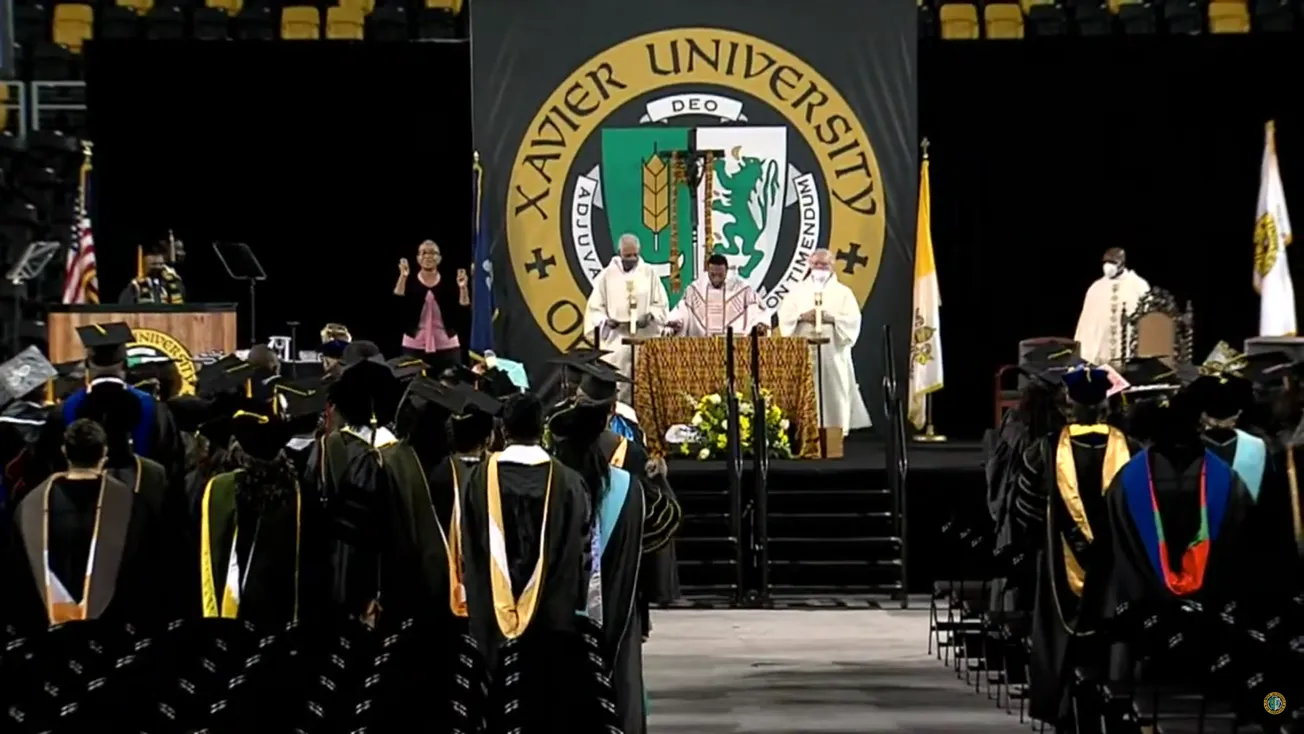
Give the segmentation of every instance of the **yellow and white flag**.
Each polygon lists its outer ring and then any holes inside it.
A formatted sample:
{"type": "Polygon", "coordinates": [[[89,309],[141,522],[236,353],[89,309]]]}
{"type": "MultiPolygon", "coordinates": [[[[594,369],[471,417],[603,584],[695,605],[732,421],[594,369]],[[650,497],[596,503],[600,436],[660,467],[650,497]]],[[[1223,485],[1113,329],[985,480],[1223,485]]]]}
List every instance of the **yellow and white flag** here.
{"type": "Polygon", "coordinates": [[[913,316],[911,332],[910,359],[909,420],[919,429],[924,429],[927,420],[925,403],[927,395],[943,387],[943,366],[940,333],[940,292],[935,264],[931,232],[931,212],[929,170],[929,161],[925,152],[920,177],[913,296],[913,316]]]}
{"type": "Polygon", "coordinates": [[[1274,122],[1268,121],[1266,128],[1254,237],[1255,248],[1253,285],[1260,296],[1260,336],[1294,336],[1297,329],[1294,292],[1287,256],[1286,247],[1291,243],[1292,233],[1276,154],[1274,122]]]}

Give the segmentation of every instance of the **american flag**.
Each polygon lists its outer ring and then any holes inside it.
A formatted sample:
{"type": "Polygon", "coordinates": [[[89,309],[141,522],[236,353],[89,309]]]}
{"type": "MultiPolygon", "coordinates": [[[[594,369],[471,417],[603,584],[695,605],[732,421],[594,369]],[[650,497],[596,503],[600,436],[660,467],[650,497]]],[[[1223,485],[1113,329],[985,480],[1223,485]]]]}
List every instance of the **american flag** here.
{"type": "Polygon", "coordinates": [[[91,143],[83,142],[84,158],[80,176],[80,195],[77,227],[67,253],[63,294],[63,304],[99,303],[97,269],[92,227],[90,217],[90,195],[91,143]]]}

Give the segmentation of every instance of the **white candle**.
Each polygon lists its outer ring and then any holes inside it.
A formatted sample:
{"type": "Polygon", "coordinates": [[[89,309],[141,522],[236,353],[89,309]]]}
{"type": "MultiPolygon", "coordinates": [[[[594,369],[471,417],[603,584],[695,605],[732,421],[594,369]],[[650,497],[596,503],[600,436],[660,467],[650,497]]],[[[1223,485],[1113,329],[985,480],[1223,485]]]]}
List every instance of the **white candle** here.
{"type": "Polygon", "coordinates": [[[637,328],[637,298],[635,292],[635,283],[631,280],[626,282],[626,286],[630,316],[629,325],[629,330],[631,335],[636,334],[637,328]]]}
{"type": "Polygon", "coordinates": [[[822,293],[817,293],[814,295],[815,313],[814,318],[815,330],[818,335],[822,330],[823,319],[822,308],[822,293]]]}

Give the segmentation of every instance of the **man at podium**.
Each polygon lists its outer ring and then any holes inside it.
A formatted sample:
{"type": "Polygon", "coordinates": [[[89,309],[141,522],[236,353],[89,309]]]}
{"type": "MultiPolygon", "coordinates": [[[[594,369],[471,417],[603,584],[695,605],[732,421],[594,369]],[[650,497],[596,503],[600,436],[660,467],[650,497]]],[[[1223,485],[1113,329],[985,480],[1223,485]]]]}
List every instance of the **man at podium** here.
{"type": "Polygon", "coordinates": [[[620,238],[618,257],[613,258],[599,276],[588,300],[585,318],[585,331],[590,334],[597,330],[600,343],[597,348],[611,352],[603,358],[614,366],[620,374],[630,378],[632,363],[631,347],[622,342],[627,337],[645,338],[658,336],[667,320],[668,296],[665,287],[656,273],[640,256],[640,243],[634,234],[625,234],[620,238]]]}
{"type": "Polygon", "coordinates": [[[761,328],[763,334],[769,324],[769,317],[761,306],[754,290],[743,280],[730,274],[727,257],[719,253],[709,256],[706,275],[697,279],[685,292],[682,299],[669,315],[668,326],[676,335],[694,337],[722,336],[731,326],[738,336],[748,334],[753,327],[761,328]]]}
{"type": "Polygon", "coordinates": [[[143,276],[132,281],[121,293],[118,302],[122,304],[181,304],[185,302],[185,294],[184,285],[177,271],[167,264],[166,244],[160,244],[149,247],[143,258],[144,272],[143,276]]]}

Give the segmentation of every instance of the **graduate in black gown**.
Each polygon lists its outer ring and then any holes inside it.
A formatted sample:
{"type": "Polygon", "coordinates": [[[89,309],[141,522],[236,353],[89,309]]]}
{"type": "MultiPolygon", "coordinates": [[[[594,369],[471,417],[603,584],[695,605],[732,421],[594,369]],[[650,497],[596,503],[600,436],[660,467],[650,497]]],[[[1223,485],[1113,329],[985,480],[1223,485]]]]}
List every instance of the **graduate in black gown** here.
{"type": "Polygon", "coordinates": [[[95,421],[79,419],[66,426],[60,451],[68,468],[51,476],[30,490],[14,510],[14,528],[7,551],[5,602],[0,607],[0,615],[19,630],[35,631],[60,623],[92,619],[112,620],[145,626],[166,620],[179,603],[176,597],[183,591],[173,584],[162,562],[168,549],[160,540],[163,521],[139,495],[104,471],[108,450],[105,432],[95,421]]]}
{"type": "Polygon", "coordinates": [[[490,732],[606,732],[615,718],[601,719],[601,702],[594,687],[605,680],[603,646],[589,619],[582,616],[588,602],[590,535],[589,493],[580,474],[553,459],[540,444],[544,432],[542,406],[533,394],[513,395],[503,406],[503,428],[506,446],[471,471],[462,494],[464,575],[472,632],[485,656],[493,685],[488,719],[490,732]]]}
{"type": "Polygon", "coordinates": [[[1039,440],[1024,451],[1022,475],[1018,483],[1014,512],[1018,531],[1025,544],[1038,549],[1030,667],[1030,712],[1034,719],[1049,722],[1063,722],[1069,713],[1067,696],[1075,650],[1081,647],[1081,640],[1094,634],[1094,610],[1084,608],[1082,601],[1085,583],[1098,568],[1100,554],[1108,549],[1099,545],[1099,535],[1108,521],[1105,496],[1118,472],[1131,458],[1134,447],[1120,430],[1104,423],[1111,380],[1106,370],[1083,367],[1062,374],[1068,400],[1068,423],[1058,431],[1039,440]]]}
{"type": "Polygon", "coordinates": [[[1239,372],[1247,363],[1242,355],[1231,353],[1225,344],[1220,344],[1201,367],[1200,374],[1187,388],[1188,397],[1199,407],[1199,423],[1203,444],[1229,465],[1240,476],[1253,500],[1257,501],[1260,490],[1270,469],[1270,448],[1263,438],[1240,427],[1244,416],[1254,408],[1254,386],[1239,372]]]}
{"type": "MultiPolygon", "coordinates": [[[[594,508],[591,534],[591,555],[600,561],[593,562],[588,603],[590,618],[601,625],[606,658],[613,662],[611,676],[621,728],[627,734],[641,734],[646,728],[641,648],[643,637],[642,620],[635,603],[643,551],[645,510],[643,485],[638,476],[617,466],[604,442],[620,376],[605,366],[592,367],[579,394],[563,409],[550,416],[549,427],[558,459],[581,474],[589,493],[589,505],[594,508]]],[[[628,449],[629,443],[623,436],[616,444],[628,449]]],[[[617,457],[623,461],[626,453],[623,449],[617,457]]]]}
{"type": "Polygon", "coordinates": [[[232,453],[239,470],[217,474],[208,481],[201,499],[198,546],[200,592],[197,598],[204,617],[241,619],[278,627],[314,610],[315,600],[304,584],[313,576],[302,571],[305,559],[305,520],[314,509],[306,506],[294,467],[283,450],[292,435],[289,422],[253,412],[238,412],[231,418],[232,453]]]}
{"type": "Polygon", "coordinates": [[[124,389],[139,405],[138,419],[131,429],[133,453],[157,461],[166,471],[170,480],[182,481],[185,449],[170,410],[165,403],[126,383],[126,345],[135,339],[130,329],[124,322],[79,327],[76,332],[88,351],[87,372],[88,383],[52,409],[36,450],[33,465],[24,472],[29,478],[37,477],[35,481],[61,468],[60,438],[65,427],[82,415],[83,404],[89,394],[102,385],[112,389],[124,389]]]}

